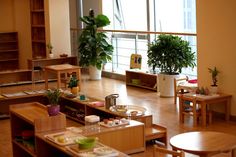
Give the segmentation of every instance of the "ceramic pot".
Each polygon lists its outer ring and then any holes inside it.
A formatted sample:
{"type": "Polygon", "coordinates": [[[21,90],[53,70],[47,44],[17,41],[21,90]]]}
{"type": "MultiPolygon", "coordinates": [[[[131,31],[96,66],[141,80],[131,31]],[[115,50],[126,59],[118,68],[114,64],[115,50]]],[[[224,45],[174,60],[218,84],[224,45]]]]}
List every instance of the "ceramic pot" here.
{"type": "Polygon", "coordinates": [[[174,97],[174,78],[176,78],[180,75],[169,75],[160,73],[159,75],[158,73],[157,81],[159,86],[160,96],[163,97],[174,97]]]}
{"type": "Polygon", "coordinates": [[[102,71],[98,69],[94,66],[89,66],[89,72],[90,80],[101,80],[101,77],[102,71]]]}
{"type": "Polygon", "coordinates": [[[77,86],[78,87],[73,87],[71,88],[71,92],[73,95],[77,95],[79,92],[79,87],[77,86]]]}
{"type": "Polygon", "coordinates": [[[49,53],[49,58],[53,58],[55,56],[51,53],[49,53]]]}
{"type": "Polygon", "coordinates": [[[47,108],[49,116],[54,116],[58,114],[59,114],[60,110],[60,105],[49,105],[51,104],[47,105],[47,108]]]}
{"type": "Polygon", "coordinates": [[[216,86],[211,86],[209,90],[210,94],[213,95],[217,94],[218,92],[218,87],[216,86]]]}

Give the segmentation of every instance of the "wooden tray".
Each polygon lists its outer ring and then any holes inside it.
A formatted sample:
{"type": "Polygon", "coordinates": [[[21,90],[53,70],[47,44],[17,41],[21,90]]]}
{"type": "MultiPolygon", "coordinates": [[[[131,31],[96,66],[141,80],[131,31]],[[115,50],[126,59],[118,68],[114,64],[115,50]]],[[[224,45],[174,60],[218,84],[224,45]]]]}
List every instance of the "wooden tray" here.
{"type": "Polygon", "coordinates": [[[90,149],[79,149],[78,145],[76,145],[66,146],[66,149],[74,155],[80,157],[87,157],[87,156],[89,157],[93,156],[91,157],[117,157],[119,154],[119,152],[109,147],[105,146],[98,142],[94,148],[90,149]],[[98,154],[98,149],[102,149],[100,148],[107,148],[111,150],[112,151],[108,154],[98,154]]]}
{"type": "Polygon", "coordinates": [[[111,128],[112,127],[116,127],[126,125],[130,124],[129,123],[128,119],[126,122],[121,122],[121,121],[117,124],[113,123],[112,125],[106,124],[103,122],[99,122],[98,124],[102,126],[111,128]]]}
{"type": "Polygon", "coordinates": [[[79,134],[74,133],[70,131],[63,131],[65,132],[60,132],[51,134],[45,135],[45,139],[46,138],[51,141],[57,144],[57,145],[64,146],[68,145],[75,144],[75,140],[85,138],[85,137],[79,134]],[[61,142],[60,139],[64,139],[64,142],[61,142]]]}

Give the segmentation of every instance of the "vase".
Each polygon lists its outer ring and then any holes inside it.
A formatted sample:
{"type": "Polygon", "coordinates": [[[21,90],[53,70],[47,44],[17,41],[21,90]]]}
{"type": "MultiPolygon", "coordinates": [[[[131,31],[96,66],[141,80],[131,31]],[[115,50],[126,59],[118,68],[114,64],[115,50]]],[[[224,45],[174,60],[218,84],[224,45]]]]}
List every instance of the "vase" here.
{"type": "Polygon", "coordinates": [[[79,87],[77,86],[78,87],[73,87],[71,88],[71,92],[73,95],[77,95],[79,92],[79,87]]]}
{"type": "Polygon", "coordinates": [[[47,105],[47,109],[49,116],[55,116],[59,114],[60,110],[60,105],[49,105],[51,104],[47,105]]]}

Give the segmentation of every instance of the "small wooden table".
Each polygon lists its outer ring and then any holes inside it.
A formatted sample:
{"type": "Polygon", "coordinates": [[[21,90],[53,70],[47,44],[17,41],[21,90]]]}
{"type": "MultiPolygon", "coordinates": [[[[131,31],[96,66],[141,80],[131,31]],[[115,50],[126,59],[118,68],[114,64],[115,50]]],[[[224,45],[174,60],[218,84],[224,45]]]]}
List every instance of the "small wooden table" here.
{"type": "Polygon", "coordinates": [[[58,74],[57,75],[57,87],[58,89],[61,88],[61,74],[74,73],[72,72],[76,73],[76,76],[79,81],[80,79],[81,71],[81,67],[73,65],[67,64],[62,64],[58,65],[54,65],[46,66],[44,67],[45,71],[45,89],[48,89],[48,74],[49,72],[54,73],[58,74]]]}
{"type": "MultiPolygon", "coordinates": [[[[196,102],[201,105],[202,124],[202,126],[206,127],[206,118],[207,104],[218,104],[223,103],[225,106],[225,120],[228,121],[229,121],[230,117],[230,109],[231,99],[232,95],[226,94],[208,95],[204,95],[189,93],[185,94],[181,94],[179,97],[180,113],[182,113],[182,108],[181,106],[182,102],[182,98],[184,99],[186,97],[191,97],[196,98],[196,102]]],[[[182,118],[181,114],[179,114],[179,118],[182,122],[181,118],[182,118]]]]}
{"type": "Polygon", "coordinates": [[[232,157],[236,157],[235,153],[236,143],[236,136],[234,135],[229,134],[220,132],[208,131],[200,131],[198,132],[190,132],[179,134],[175,136],[173,136],[170,140],[170,145],[172,146],[173,150],[182,150],[189,153],[193,154],[198,155],[201,157],[208,157],[212,155],[230,151],[232,151],[232,157]]]}

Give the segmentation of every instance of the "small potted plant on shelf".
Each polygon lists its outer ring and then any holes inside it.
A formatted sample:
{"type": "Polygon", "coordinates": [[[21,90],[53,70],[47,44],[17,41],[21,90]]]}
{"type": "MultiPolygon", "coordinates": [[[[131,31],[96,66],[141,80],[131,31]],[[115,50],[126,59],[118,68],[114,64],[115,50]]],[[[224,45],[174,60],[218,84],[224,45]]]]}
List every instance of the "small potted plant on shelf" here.
{"type": "Polygon", "coordinates": [[[52,51],[53,47],[51,43],[49,43],[46,45],[49,51],[49,58],[53,58],[53,54],[52,51]]]}
{"type": "Polygon", "coordinates": [[[46,91],[46,96],[48,99],[49,104],[47,106],[49,116],[53,116],[57,115],[60,111],[60,107],[59,103],[60,97],[62,93],[59,89],[50,89],[46,91]]]}
{"type": "Polygon", "coordinates": [[[215,66],[212,70],[212,68],[208,68],[209,73],[211,74],[212,82],[211,88],[210,91],[211,94],[216,94],[218,90],[218,88],[217,81],[218,83],[217,77],[220,72],[215,66]]]}
{"type": "Polygon", "coordinates": [[[192,67],[192,68],[196,66],[195,59],[195,52],[192,52],[191,48],[188,41],[183,40],[182,38],[177,36],[165,34],[161,34],[150,44],[148,46],[148,53],[147,51],[148,59],[148,65],[153,68],[152,69],[154,72],[156,67],[161,72],[158,74],[159,84],[160,96],[166,97],[170,97],[174,96],[174,78],[177,77],[182,70],[182,68],[192,67]]]}
{"type": "Polygon", "coordinates": [[[79,81],[76,77],[76,75],[72,75],[68,84],[68,88],[72,89],[71,90],[71,92],[73,95],[77,95],[79,91],[79,86],[78,85],[79,81]]]}

